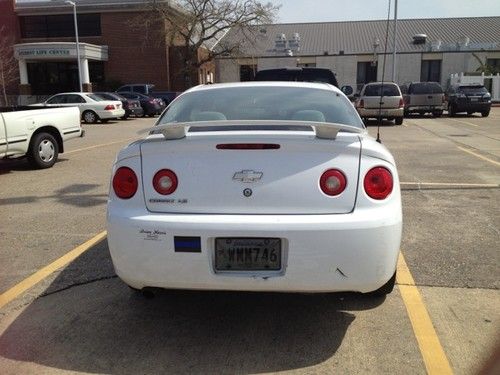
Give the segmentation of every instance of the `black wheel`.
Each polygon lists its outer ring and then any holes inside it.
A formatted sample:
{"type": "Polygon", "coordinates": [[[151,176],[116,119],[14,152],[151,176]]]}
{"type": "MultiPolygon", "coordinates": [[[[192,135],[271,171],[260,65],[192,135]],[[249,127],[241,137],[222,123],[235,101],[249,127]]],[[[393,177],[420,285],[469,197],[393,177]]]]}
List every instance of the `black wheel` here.
{"type": "Polygon", "coordinates": [[[404,110],[403,116],[406,117],[410,116],[409,115],[409,112],[406,110],[404,110]]]}
{"type": "Polygon", "coordinates": [[[27,155],[30,163],[36,168],[40,169],[49,168],[53,166],[57,160],[58,156],[58,144],[55,138],[51,134],[47,133],[39,133],[34,136],[31,142],[29,150],[27,155]]]}
{"type": "Polygon", "coordinates": [[[391,293],[393,290],[395,285],[396,277],[396,271],[391,278],[387,281],[388,282],[378,289],[367,294],[377,296],[384,296],[391,293]]]}
{"type": "Polygon", "coordinates": [[[403,123],[403,117],[396,117],[395,120],[395,124],[398,125],[402,125],[403,123]]]}
{"type": "Polygon", "coordinates": [[[488,117],[490,112],[488,109],[487,111],[485,111],[481,112],[482,117],[488,117]]]}
{"type": "Polygon", "coordinates": [[[456,109],[454,105],[450,104],[449,103],[448,109],[448,113],[450,117],[455,117],[456,115],[456,109]]]}
{"type": "Polygon", "coordinates": [[[434,113],[433,111],[433,116],[436,117],[441,117],[442,115],[442,111],[435,111],[434,113]]]}
{"type": "Polygon", "coordinates": [[[127,120],[129,117],[129,115],[127,114],[125,115],[119,119],[123,120],[127,120]]]}
{"type": "Polygon", "coordinates": [[[87,110],[83,112],[82,117],[83,121],[88,124],[95,123],[96,123],[98,119],[98,115],[94,112],[90,110],[87,110]]]}

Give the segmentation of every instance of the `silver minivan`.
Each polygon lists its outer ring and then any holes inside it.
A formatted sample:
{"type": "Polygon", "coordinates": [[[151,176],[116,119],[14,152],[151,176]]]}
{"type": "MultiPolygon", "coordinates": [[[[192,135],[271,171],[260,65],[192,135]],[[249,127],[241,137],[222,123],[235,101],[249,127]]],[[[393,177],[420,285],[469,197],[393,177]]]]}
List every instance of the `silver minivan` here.
{"type": "Polygon", "coordinates": [[[419,113],[421,116],[427,113],[431,113],[436,117],[440,117],[443,113],[445,96],[442,88],[438,82],[414,82],[407,85],[400,86],[403,93],[404,101],[404,114],[406,116],[412,113],[419,113]]]}
{"type": "Polygon", "coordinates": [[[394,120],[396,125],[401,125],[403,122],[403,116],[404,104],[402,95],[399,87],[396,83],[390,82],[372,82],[372,83],[365,84],[356,100],[355,106],[361,118],[364,120],[371,118],[386,119],[390,121],[394,120]]]}

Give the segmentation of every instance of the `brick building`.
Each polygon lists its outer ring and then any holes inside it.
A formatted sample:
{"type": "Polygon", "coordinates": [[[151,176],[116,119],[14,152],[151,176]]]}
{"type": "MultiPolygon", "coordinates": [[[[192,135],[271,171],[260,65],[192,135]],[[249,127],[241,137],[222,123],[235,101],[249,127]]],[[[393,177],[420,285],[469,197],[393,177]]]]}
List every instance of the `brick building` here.
{"type": "MultiPolygon", "coordinates": [[[[141,17],[148,17],[147,0],[76,0],[82,81],[84,91],[101,90],[111,90],[122,84],[133,83],[154,83],[157,89],[176,91],[183,91],[190,85],[205,81],[214,74],[209,65],[200,70],[200,74],[187,78],[184,73],[182,53],[183,47],[169,45],[165,24],[154,25],[154,36],[141,27],[141,17]]],[[[13,37],[12,48],[19,67],[19,84],[9,86],[9,94],[14,95],[21,94],[25,102],[34,97],[49,95],[57,92],[78,90],[78,70],[73,13],[73,7],[63,1],[0,0],[0,24],[6,25],[7,34],[13,37]]],[[[171,12],[180,12],[172,6],[171,12]]]]}

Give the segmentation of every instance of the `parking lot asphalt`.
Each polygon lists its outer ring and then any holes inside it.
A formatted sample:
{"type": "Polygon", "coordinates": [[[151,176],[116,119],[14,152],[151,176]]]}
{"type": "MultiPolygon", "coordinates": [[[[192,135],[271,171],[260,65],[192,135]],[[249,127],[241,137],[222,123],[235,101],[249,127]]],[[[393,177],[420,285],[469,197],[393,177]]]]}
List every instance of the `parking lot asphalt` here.
{"type": "MultiPolygon", "coordinates": [[[[404,229],[401,249],[416,287],[407,283],[407,279],[397,279],[400,285],[384,300],[357,294],[267,294],[183,291],[163,291],[150,301],[131,292],[114,274],[105,237],[105,207],[112,162],[119,149],[138,136],[137,131],[152,126],[154,119],[137,119],[85,126],[86,137],[68,142],[59,162],[49,170],[31,170],[25,161],[1,162],[0,231],[0,367],[5,374],[51,373],[260,373],[286,371],[294,373],[439,373],[434,366],[449,363],[453,372],[459,374],[475,374],[494,349],[500,330],[500,298],[499,289],[500,241],[500,108],[494,108],[488,118],[462,116],[454,118],[411,117],[401,127],[386,123],[380,127],[382,141],[396,157],[403,193],[404,229]],[[443,349],[444,359],[430,350],[429,336],[443,349]],[[431,331],[421,321],[426,313],[430,317],[431,331]],[[44,267],[63,258],[65,266],[44,267]],[[411,298],[421,298],[421,304],[412,304],[411,298]],[[77,247],[98,235],[88,246],[77,247]],[[41,276],[34,283],[32,275],[41,276]]],[[[369,133],[376,134],[376,124],[369,124],[369,133]]]]}

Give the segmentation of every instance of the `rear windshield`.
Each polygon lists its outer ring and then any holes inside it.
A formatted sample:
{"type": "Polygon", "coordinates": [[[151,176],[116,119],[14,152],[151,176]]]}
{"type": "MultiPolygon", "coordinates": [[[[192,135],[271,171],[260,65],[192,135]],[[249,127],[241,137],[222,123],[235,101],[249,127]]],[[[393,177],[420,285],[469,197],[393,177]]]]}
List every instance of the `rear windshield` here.
{"type": "Polygon", "coordinates": [[[87,96],[88,97],[94,100],[95,101],[100,101],[107,100],[102,97],[98,95],[94,94],[86,94],[87,96]]]}
{"type": "Polygon", "coordinates": [[[460,86],[458,90],[459,92],[467,95],[478,94],[482,95],[488,93],[488,92],[484,86],[460,86]]]}
{"type": "Polygon", "coordinates": [[[400,94],[399,90],[396,85],[390,84],[385,85],[379,84],[373,84],[371,85],[367,85],[365,89],[364,96],[400,96],[400,94]]]}
{"type": "Polygon", "coordinates": [[[301,87],[262,86],[264,87],[224,87],[186,93],[177,98],[168,108],[160,120],[158,124],[181,122],[231,120],[295,120],[338,123],[362,128],[364,127],[352,104],[342,95],[329,90],[301,87]]]}
{"type": "Polygon", "coordinates": [[[408,92],[408,94],[439,94],[443,93],[443,91],[441,87],[438,83],[434,82],[423,82],[421,83],[415,83],[410,85],[408,92]]]}

